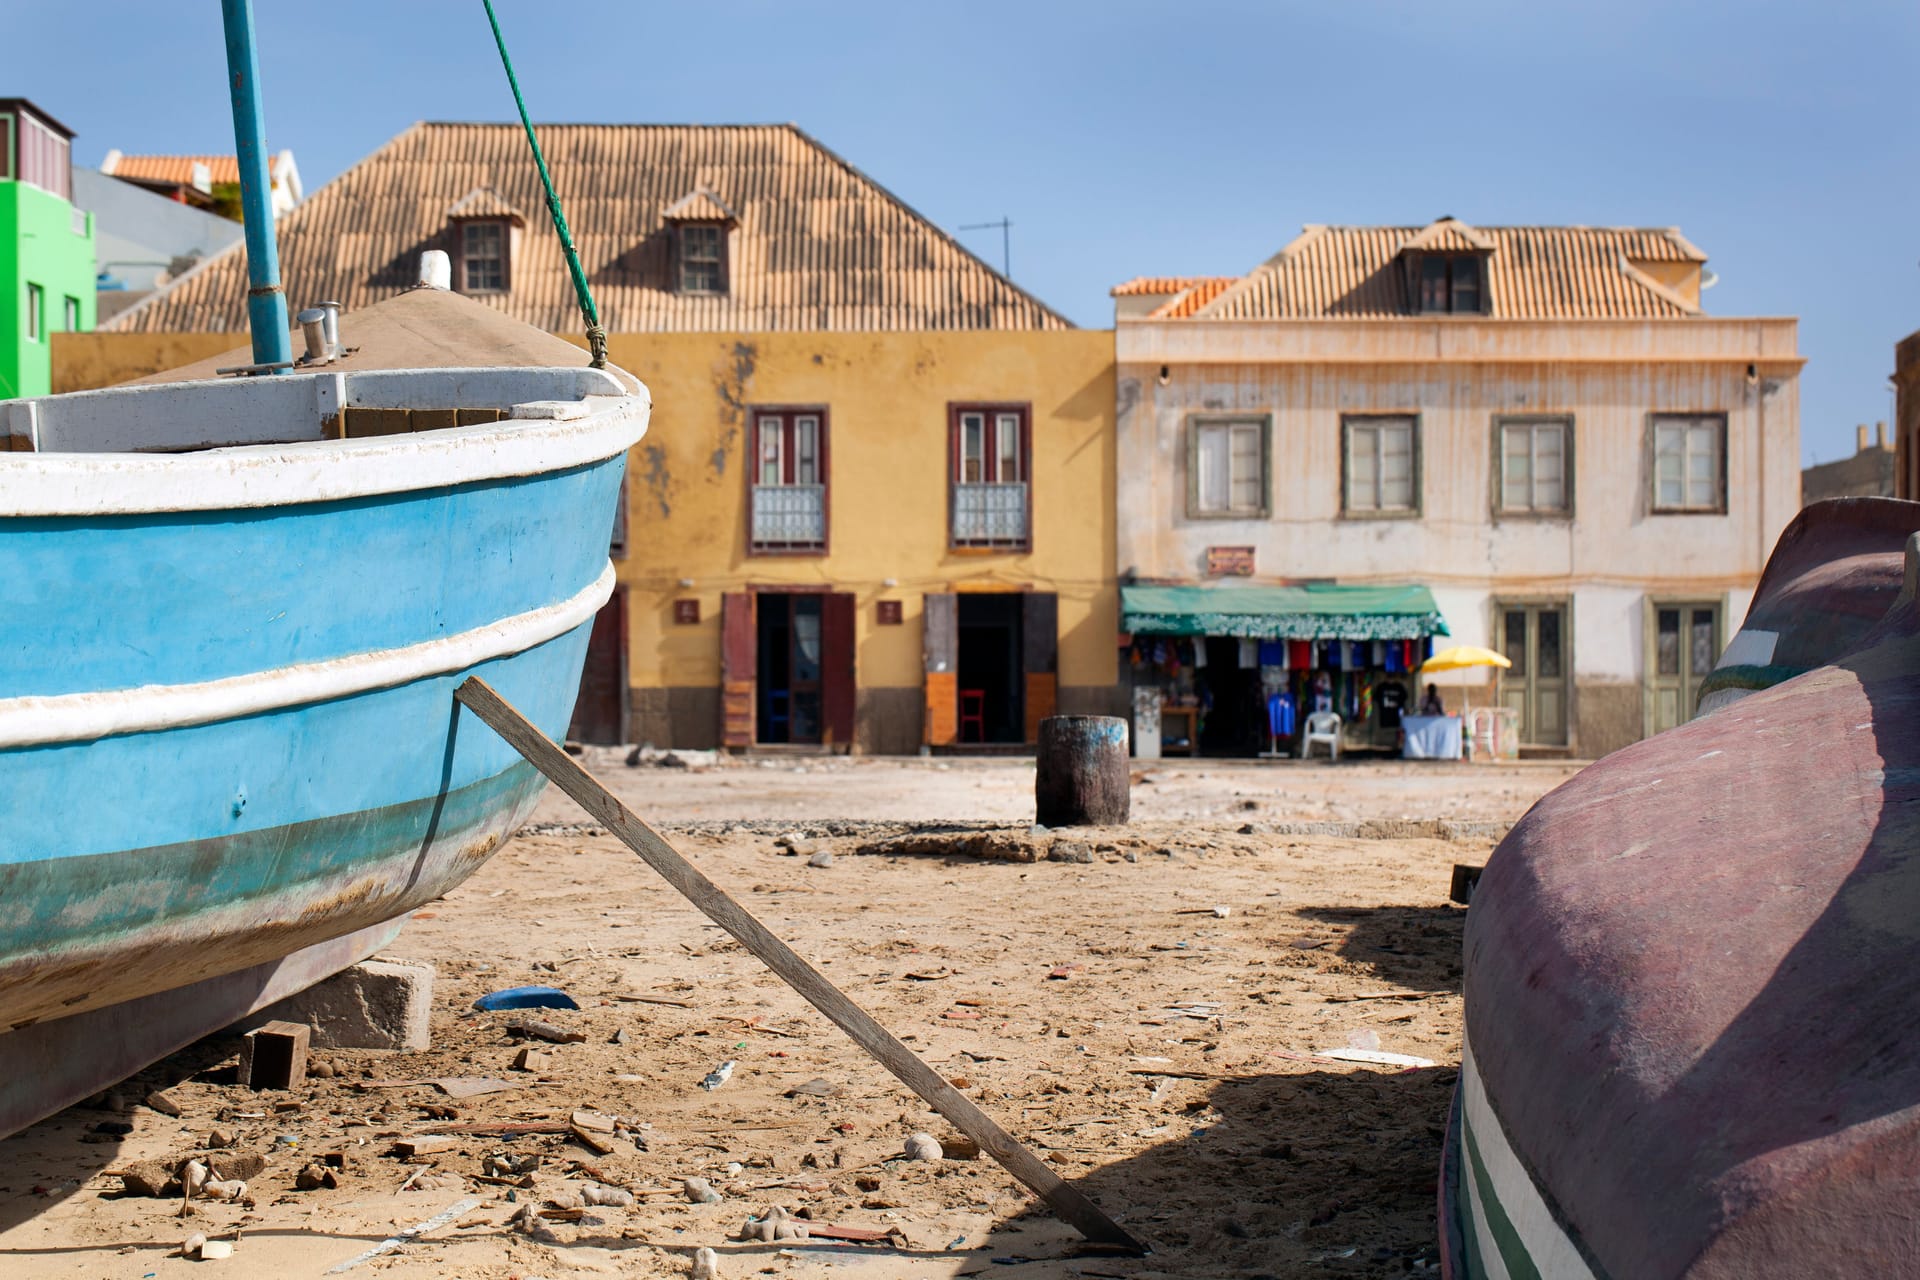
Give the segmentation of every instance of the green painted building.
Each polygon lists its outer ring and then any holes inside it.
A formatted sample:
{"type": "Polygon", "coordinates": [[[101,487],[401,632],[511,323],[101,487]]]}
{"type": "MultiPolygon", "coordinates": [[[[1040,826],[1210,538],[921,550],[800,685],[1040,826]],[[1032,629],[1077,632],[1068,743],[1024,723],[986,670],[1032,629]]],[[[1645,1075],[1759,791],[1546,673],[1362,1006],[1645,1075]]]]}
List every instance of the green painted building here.
{"type": "Polygon", "coordinates": [[[95,327],[95,252],[92,216],[72,205],[71,131],[25,99],[0,99],[0,398],[45,395],[51,391],[51,335],[58,331],[87,331],[95,327]]]}

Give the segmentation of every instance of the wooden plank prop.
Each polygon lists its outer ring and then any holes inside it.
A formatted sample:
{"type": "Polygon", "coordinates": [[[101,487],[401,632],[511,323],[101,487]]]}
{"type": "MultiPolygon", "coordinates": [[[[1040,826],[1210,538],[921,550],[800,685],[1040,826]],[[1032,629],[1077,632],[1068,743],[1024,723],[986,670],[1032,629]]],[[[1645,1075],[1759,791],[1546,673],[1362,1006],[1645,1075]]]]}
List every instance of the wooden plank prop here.
{"type": "Polygon", "coordinates": [[[1150,1250],[1017,1141],[695,867],[478,677],[469,677],[455,692],[456,698],[600,822],[702,912],[729,933],[899,1079],[1090,1240],[1146,1253],[1150,1250]]]}

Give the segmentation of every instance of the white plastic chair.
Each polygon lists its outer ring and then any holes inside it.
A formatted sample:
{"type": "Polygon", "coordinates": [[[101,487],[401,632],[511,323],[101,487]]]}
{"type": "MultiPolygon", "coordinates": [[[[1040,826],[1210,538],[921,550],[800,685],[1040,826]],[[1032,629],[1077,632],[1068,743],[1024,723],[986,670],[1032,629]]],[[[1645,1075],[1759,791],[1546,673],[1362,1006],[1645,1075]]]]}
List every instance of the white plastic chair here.
{"type": "Polygon", "coordinates": [[[1332,761],[1339,759],[1342,721],[1338,714],[1328,711],[1314,712],[1307,717],[1301,755],[1303,760],[1311,756],[1313,746],[1316,742],[1328,745],[1332,761]]]}

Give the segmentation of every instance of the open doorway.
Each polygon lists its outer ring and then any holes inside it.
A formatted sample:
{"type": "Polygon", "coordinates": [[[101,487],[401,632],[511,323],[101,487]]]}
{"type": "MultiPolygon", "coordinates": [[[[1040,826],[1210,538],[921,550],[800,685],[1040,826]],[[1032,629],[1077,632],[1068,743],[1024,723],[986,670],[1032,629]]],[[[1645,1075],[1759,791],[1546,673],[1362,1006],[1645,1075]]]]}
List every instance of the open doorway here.
{"type": "Polygon", "coordinates": [[[853,741],[856,703],[854,597],[850,592],[795,592],[775,588],[723,594],[721,601],[721,742],[728,747],[818,745],[830,750],[849,750],[853,741]]]}
{"type": "Polygon", "coordinates": [[[929,593],[924,597],[923,640],[925,713],[924,740],[929,747],[1010,746],[1037,741],[1039,722],[1057,711],[1058,602],[1054,593],[1031,591],[929,593]]]}
{"type": "Polygon", "coordinates": [[[756,741],[765,744],[816,744],[822,742],[822,596],[815,594],[761,593],[756,604],[756,741]]]}
{"type": "Polygon", "coordinates": [[[1195,682],[1205,688],[1207,709],[1199,737],[1200,753],[1211,756],[1240,756],[1256,754],[1266,746],[1268,730],[1258,664],[1243,661],[1247,643],[1232,637],[1197,637],[1195,646],[1204,648],[1205,664],[1195,667],[1195,682]]]}
{"type": "Polygon", "coordinates": [[[957,618],[958,637],[957,652],[959,742],[1019,744],[1025,741],[1022,597],[1019,593],[964,593],[958,597],[957,618]]]}

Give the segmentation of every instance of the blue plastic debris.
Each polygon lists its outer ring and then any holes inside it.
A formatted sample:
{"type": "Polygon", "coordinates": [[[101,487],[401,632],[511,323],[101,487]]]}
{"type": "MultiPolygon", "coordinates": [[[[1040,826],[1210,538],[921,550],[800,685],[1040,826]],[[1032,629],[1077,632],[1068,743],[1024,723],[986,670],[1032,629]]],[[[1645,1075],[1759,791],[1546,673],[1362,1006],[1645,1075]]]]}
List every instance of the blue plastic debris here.
{"type": "Polygon", "coordinates": [[[577,1003],[563,991],[552,987],[535,985],[511,988],[489,993],[476,999],[473,1003],[475,1010],[494,1011],[535,1008],[579,1009],[577,1003]]]}

